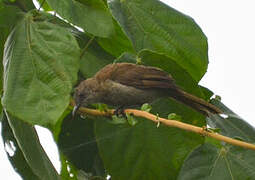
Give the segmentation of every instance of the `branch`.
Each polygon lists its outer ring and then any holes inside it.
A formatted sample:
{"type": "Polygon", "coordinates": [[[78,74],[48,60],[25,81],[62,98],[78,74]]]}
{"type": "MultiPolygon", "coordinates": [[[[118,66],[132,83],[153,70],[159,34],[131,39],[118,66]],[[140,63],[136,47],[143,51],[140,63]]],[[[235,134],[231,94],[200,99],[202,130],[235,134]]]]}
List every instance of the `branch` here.
{"type": "MultiPolygon", "coordinates": [[[[201,127],[199,127],[185,123],[179,121],[166,119],[165,118],[161,118],[148,112],[134,109],[125,109],[125,113],[128,113],[138,117],[142,117],[152,121],[156,123],[162,123],[168,126],[174,127],[199,134],[203,136],[207,136],[233,145],[243,147],[247,149],[250,149],[255,150],[255,145],[253,144],[238,140],[227,137],[211,131],[209,131],[205,128],[201,127]]],[[[106,112],[102,112],[98,110],[81,107],[79,110],[79,113],[84,114],[88,114],[96,116],[103,116],[110,117],[114,114],[114,110],[113,109],[109,110],[106,112]]],[[[70,105],[74,106],[74,102],[72,100],[70,105]]]]}

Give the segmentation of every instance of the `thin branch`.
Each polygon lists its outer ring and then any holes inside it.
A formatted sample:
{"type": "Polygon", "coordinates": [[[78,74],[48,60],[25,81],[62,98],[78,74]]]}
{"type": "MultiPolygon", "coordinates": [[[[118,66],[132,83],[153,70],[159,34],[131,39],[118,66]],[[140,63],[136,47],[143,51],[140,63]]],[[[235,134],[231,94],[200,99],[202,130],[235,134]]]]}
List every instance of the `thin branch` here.
{"type": "MultiPolygon", "coordinates": [[[[161,118],[148,112],[134,109],[125,109],[125,113],[133,114],[135,116],[139,117],[143,117],[154,122],[155,123],[162,123],[168,126],[174,127],[188,131],[196,133],[201,135],[210,137],[233,145],[243,147],[243,148],[255,150],[255,144],[253,144],[238,140],[227,137],[211,131],[209,131],[205,128],[201,127],[199,127],[185,123],[179,121],[166,119],[165,118],[161,118]]],[[[114,111],[113,109],[109,110],[106,112],[102,112],[98,110],[81,107],[78,111],[82,114],[88,114],[96,116],[105,116],[109,117],[113,115],[114,111]]],[[[73,106],[75,102],[71,101],[71,105],[73,106]]]]}

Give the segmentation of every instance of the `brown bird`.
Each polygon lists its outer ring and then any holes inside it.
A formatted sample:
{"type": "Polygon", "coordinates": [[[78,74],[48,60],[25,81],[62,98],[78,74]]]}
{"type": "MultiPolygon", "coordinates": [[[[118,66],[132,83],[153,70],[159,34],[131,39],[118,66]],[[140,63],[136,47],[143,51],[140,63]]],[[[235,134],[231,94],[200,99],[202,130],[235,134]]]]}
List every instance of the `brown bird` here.
{"type": "Polygon", "coordinates": [[[137,105],[141,105],[145,103],[149,103],[158,98],[165,97],[170,97],[182,103],[207,116],[209,112],[219,114],[223,112],[215,106],[202,99],[188,93],[180,89],[175,83],[173,78],[166,72],[158,68],[128,63],[114,63],[106,66],[99,71],[91,78],[86,79],[79,84],[75,91],[74,98],[76,106],[73,111],[73,117],[79,108],[79,107],[94,103],[103,103],[118,107],[125,107],[137,105]]]}

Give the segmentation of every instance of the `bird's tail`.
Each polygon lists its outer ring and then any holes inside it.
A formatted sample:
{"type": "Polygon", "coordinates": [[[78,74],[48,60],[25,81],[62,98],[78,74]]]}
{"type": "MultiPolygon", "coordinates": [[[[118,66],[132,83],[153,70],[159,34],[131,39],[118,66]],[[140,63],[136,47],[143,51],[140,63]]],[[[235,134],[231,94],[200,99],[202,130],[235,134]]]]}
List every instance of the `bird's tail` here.
{"type": "Polygon", "coordinates": [[[176,92],[174,92],[172,97],[178,101],[183,103],[184,104],[189,106],[195,110],[207,116],[210,114],[208,113],[219,114],[223,113],[219,108],[200,98],[186,92],[180,89],[175,89],[176,92]]]}

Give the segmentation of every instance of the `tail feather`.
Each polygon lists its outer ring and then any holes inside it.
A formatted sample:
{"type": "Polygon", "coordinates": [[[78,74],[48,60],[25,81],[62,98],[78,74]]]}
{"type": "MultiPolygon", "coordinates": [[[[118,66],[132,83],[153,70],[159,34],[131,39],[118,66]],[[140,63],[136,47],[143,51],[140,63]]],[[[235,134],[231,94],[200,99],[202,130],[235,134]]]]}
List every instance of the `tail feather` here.
{"type": "Polygon", "coordinates": [[[172,97],[178,101],[182,102],[182,103],[187,105],[194,109],[195,110],[207,116],[208,116],[209,113],[217,114],[221,114],[223,112],[220,109],[206,101],[193,95],[179,89],[175,91],[177,91],[172,97]]]}

